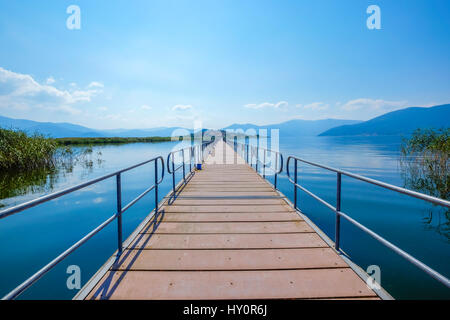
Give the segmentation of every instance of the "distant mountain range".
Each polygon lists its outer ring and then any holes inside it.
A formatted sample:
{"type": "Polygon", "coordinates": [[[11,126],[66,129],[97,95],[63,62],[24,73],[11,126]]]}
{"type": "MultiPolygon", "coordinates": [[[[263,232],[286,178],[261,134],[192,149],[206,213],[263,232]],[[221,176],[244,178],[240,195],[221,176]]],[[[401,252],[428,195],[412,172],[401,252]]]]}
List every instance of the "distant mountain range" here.
{"type": "MultiPolygon", "coordinates": [[[[275,124],[258,126],[253,124],[233,124],[223,129],[241,129],[245,131],[249,129],[255,129],[258,133],[259,129],[267,129],[269,135],[271,129],[279,129],[280,136],[318,136],[365,135],[391,135],[408,134],[418,128],[438,128],[450,126],[450,104],[425,108],[413,107],[390,112],[367,121],[331,119],[317,120],[303,120],[297,119],[275,124]]],[[[125,129],[99,130],[69,123],[40,122],[21,119],[16,119],[0,116],[0,127],[10,129],[20,129],[30,133],[39,133],[56,138],[69,137],[130,137],[171,136],[174,130],[183,129],[192,132],[192,130],[180,127],[160,127],[148,129],[125,129]]]]}
{"type": "Polygon", "coordinates": [[[235,130],[238,129],[242,129],[244,132],[249,129],[255,129],[257,133],[261,129],[267,129],[270,136],[270,129],[279,129],[280,136],[315,136],[327,130],[337,126],[345,125],[349,125],[359,123],[362,121],[354,120],[326,119],[322,120],[303,120],[297,119],[284,122],[278,124],[264,125],[260,126],[252,124],[234,124],[229,126],[223,129],[231,129],[235,130]]]}
{"type": "Polygon", "coordinates": [[[21,119],[16,119],[0,116],[0,127],[8,129],[18,129],[23,130],[30,134],[37,133],[56,138],[69,137],[139,137],[160,136],[162,137],[171,136],[172,132],[177,129],[184,129],[190,131],[193,131],[179,127],[160,127],[149,129],[122,129],[102,130],[94,129],[69,123],[40,122],[21,119]]]}
{"type": "Polygon", "coordinates": [[[358,135],[392,135],[409,134],[418,128],[426,129],[427,128],[433,128],[437,129],[450,127],[450,104],[424,108],[422,107],[412,107],[387,113],[367,121],[356,124],[339,126],[322,132],[319,136],[335,136],[358,135]]]}

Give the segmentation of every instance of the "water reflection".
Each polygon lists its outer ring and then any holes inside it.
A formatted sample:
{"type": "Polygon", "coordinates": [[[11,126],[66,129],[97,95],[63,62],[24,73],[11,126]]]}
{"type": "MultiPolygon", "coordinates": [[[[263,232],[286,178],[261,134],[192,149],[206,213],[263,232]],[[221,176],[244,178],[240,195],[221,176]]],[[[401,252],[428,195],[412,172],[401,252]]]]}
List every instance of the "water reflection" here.
{"type": "MultiPolygon", "coordinates": [[[[448,200],[450,196],[450,146],[449,141],[450,129],[437,131],[429,130],[423,131],[417,130],[411,138],[403,140],[400,150],[401,150],[399,161],[402,177],[406,188],[414,190],[436,197],[448,200]]],[[[436,205],[434,210],[427,212],[424,221],[427,230],[433,230],[450,241],[450,209],[436,205]]]]}
{"type": "Polygon", "coordinates": [[[434,231],[435,232],[444,238],[450,243],[450,210],[445,208],[441,208],[433,210],[429,210],[423,220],[426,230],[434,231]]]}
{"type": "MultiPolygon", "coordinates": [[[[56,161],[55,166],[23,171],[12,170],[0,173],[0,200],[5,199],[38,193],[41,194],[50,192],[57,186],[59,181],[66,178],[68,175],[73,173],[75,167],[79,167],[81,170],[82,179],[86,177],[103,164],[102,153],[100,149],[94,152],[92,147],[86,146],[87,147],[69,148],[65,147],[57,150],[56,161]]],[[[0,202],[0,207],[6,207],[5,203],[0,202]]]]}

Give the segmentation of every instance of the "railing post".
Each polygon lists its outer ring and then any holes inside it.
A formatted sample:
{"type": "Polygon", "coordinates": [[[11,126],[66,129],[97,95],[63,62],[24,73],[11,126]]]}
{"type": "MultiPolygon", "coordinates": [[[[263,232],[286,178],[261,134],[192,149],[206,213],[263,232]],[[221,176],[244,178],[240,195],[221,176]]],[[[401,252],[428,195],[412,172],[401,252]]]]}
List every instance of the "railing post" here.
{"type": "Polygon", "coordinates": [[[340,245],[340,220],[341,200],[341,174],[339,171],[337,174],[337,178],[336,207],[336,214],[335,235],[335,249],[339,251],[340,245]]]}
{"type": "Polygon", "coordinates": [[[265,178],[265,174],[266,162],[266,149],[262,149],[264,150],[263,153],[263,178],[265,178]]]}
{"type": "Polygon", "coordinates": [[[193,151],[192,153],[193,148],[192,146],[189,150],[189,157],[190,165],[189,163],[190,172],[192,172],[192,165],[193,151]]]}
{"type": "Polygon", "coordinates": [[[297,209],[297,159],[295,159],[294,164],[295,168],[294,169],[294,201],[294,208],[297,209]]]}
{"type": "Polygon", "coordinates": [[[277,170],[278,164],[278,153],[275,153],[275,164],[274,171],[275,169],[274,185],[275,189],[277,189],[277,182],[278,168],[277,170]]]}
{"type": "Polygon", "coordinates": [[[249,144],[247,144],[246,146],[247,152],[246,159],[247,165],[249,162],[249,144]]]}
{"type": "Polygon", "coordinates": [[[172,152],[172,176],[173,188],[173,192],[174,198],[176,193],[175,178],[175,166],[174,159],[174,155],[172,152]]]}
{"type": "Polygon", "coordinates": [[[122,252],[122,209],[121,188],[121,173],[116,174],[116,187],[117,197],[116,195],[117,201],[117,216],[118,236],[118,254],[120,255],[122,252]]]}
{"type": "Polygon", "coordinates": [[[185,177],[185,153],[183,148],[182,151],[182,157],[183,165],[182,163],[183,174],[183,178],[184,182],[186,180],[185,177]]]}
{"type": "Polygon", "coordinates": [[[258,168],[259,156],[259,144],[258,142],[256,149],[256,172],[258,172],[258,168]]]}
{"type": "Polygon", "coordinates": [[[154,169],[155,167],[155,174],[154,172],[155,178],[155,215],[157,215],[158,211],[158,159],[155,159],[155,164],[154,169]]]}

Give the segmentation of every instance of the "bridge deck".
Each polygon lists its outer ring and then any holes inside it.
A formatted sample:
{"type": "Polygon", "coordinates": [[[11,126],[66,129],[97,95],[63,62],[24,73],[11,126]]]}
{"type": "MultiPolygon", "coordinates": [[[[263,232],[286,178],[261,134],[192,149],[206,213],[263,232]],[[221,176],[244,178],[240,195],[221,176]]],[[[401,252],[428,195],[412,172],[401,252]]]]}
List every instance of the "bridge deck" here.
{"type": "Polygon", "coordinates": [[[195,174],[172,205],[164,205],[159,214],[143,228],[129,247],[125,249],[119,261],[112,266],[89,293],[86,299],[244,299],[277,298],[355,298],[375,299],[379,298],[335,251],[305,222],[269,184],[252,169],[226,144],[218,142],[212,155],[207,159],[203,169],[195,174]]]}

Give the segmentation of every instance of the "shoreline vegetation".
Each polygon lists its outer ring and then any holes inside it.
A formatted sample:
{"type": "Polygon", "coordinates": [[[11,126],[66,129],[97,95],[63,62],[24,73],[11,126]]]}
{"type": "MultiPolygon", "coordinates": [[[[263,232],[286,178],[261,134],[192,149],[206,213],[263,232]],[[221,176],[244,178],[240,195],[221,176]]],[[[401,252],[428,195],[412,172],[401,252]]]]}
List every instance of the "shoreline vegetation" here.
{"type": "MultiPolygon", "coordinates": [[[[431,195],[446,200],[450,200],[450,128],[436,130],[430,129],[417,129],[409,139],[404,139],[401,148],[400,162],[401,172],[405,183],[405,187],[411,189],[431,195]]],[[[437,210],[429,210],[428,216],[423,219],[427,229],[432,230],[445,237],[450,241],[450,209],[441,207],[437,210]]]]}
{"type": "Polygon", "coordinates": [[[50,168],[56,166],[56,161],[55,154],[58,148],[58,143],[53,139],[46,138],[44,135],[36,134],[28,135],[25,131],[15,130],[0,129],[0,171],[7,171],[15,170],[22,171],[27,171],[44,168],[50,168]]]}
{"type": "MultiPolygon", "coordinates": [[[[65,166],[69,162],[77,161],[77,158],[93,152],[89,146],[103,144],[149,143],[176,141],[176,138],[166,137],[132,137],[128,138],[112,137],[86,138],[55,138],[47,137],[40,133],[29,134],[22,130],[0,129],[0,171],[5,172],[27,172],[35,170],[50,170],[62,165],[65,166]],[[70,146],[87,146],[86,150],[78,154],[70,146]]],[[[183,139],[180,136],[178,140],[183,139]]]]}
{"type": "MultiPolygon", "coordinates": [[[[72,172],[76,165],[80,165],[86,170],[91,171],[96,166],[101,166],[103,162],[101,158],[101,151],[94,151],[93,145],[137,143],[153,143],[182,140],[183,136],[178,138],[164,137],[112,138],[52,138],[38,133],[30,134],[21,130],[0,128],[0,200],[26,194],[30,192],[45,192],[51,190],[60,176],[72,172]]],[[[6,207],[4,203],[0,202],[0,208],[6,207]]]]}
{"type": "MultiPolygon", "coordinates": [[[[163,137],[155,136],[153,137],[125,137],[127,138],[119,137],[108,137],[80,138],[74,137],[76,138],[56,138],[54,139],[58,145],[62,145],[66,146],[71,145],[82,145],[105,144],[115,144],[138,143],[150,143],[163,142],[176,141],[176,137],[174,141],[171,137],[163,137]]],[[[182,140],[179,137],[178,140],[182,140]]]]}
{"type": "Polygon", "coordinates": [[[446,200],[450,200],[450,128],[443,128],[438,130],[430,129],[417,129],[411,137],[403,140],[400,152],[400,164],[404,178],[406,187],[446,200]]]}

